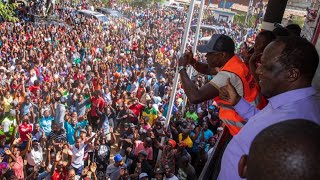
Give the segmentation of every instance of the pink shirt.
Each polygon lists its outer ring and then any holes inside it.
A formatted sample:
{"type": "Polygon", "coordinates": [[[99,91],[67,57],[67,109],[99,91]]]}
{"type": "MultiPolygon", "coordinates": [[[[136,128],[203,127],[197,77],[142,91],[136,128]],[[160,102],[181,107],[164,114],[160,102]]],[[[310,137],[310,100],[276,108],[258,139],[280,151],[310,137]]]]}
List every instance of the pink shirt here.
{"type": "Polygon", "coordinates": [[[23,167],[24,165],[23,160],[21,156],[17,156],[19,157],[16,157],[16,162],[14,162],[11,168],[12,168],[13,172],[14,172],[16,177],[20,180],[23,180],[24,178],[24,174],[23,167]]]}
{"type": "Polygon", "coordinates": [[[142,150],[146,151],[148,155],[147,154],[147,159],[149,160],[153,160],[153,151],[152,147],[145,148],[143,144],[144,144],[144,142],[137,140],[139,141],[135,141],[135,146],[134,155],[138,155],[138,153],[142,150]]]}
{"type": "Polygon", "coordinates": [[[146,130],[152,129],[150,128],[152,127],[148,124],[147,124],[142,127],[146,130]]]}

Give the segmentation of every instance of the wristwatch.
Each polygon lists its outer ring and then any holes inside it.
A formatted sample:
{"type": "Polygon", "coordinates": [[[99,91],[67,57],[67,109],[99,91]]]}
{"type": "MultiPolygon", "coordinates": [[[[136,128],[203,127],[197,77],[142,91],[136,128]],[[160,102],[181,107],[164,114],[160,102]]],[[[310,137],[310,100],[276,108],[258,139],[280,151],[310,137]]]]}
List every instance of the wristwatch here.
{"type": "Polygon", "coordinates": [[[186,67],[184,66],[179,66],[178,69],[179,74],[180,72],[180,71],[184,69],[185,71],[186,69],[186,67]]]}

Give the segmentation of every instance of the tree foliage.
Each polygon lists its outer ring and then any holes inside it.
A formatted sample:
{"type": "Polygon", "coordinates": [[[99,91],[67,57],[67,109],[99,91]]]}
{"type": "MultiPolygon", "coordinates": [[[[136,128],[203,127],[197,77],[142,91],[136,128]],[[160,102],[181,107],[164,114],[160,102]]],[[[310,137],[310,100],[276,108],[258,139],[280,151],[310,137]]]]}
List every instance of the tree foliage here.
{"type": "Polygon", "coordinates": [[[248,19],[247,23],[245,23],[246,15],[245,13],[239,13],[235,15],[234,19],[234,23],[239,24],[245,25],[247,27],[254,27],[255,25],[255,21],[256,23],[257,17],[255,16],[249,16],[248,19]]]}
{"type": "Polygon", "coordinates": [[[118,0],[119,3],[128,3],[132,6],[139,7],[146,7],[156,3],[162,3],[163,0],[118,0]]]}
{"type": "Polygon", "coordinates": [[[301,27],[303,27],[305,19],[305,17],[295,16],[293,16],[291,20],[291,23],[296,24],[297,24],[301,27]]]}
{"type": "Polygon", "coordinates": [[[0,15],[3,19],[7,21],[11,21],[13,22],[18,21],[18,19],[15,15],[15,9],[19,6],[15,3],[12,4],[4,3],[1,1],[0,2],[0,15]]]}

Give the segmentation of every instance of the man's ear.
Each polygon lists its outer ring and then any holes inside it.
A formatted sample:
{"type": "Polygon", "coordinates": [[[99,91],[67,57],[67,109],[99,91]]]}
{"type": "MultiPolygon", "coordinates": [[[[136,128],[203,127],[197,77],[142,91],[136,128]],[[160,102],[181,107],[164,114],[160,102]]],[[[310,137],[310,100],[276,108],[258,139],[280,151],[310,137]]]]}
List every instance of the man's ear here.
{"type": "Polygon", "coordinates": [[[301,74],[299,70],[296,68],[292,68],[288,70],[288,80],[291,82],[295,81],[299,78],[301,74]]]}
{"type": "Polygon", "coordinates": [[[239,161],[238,166],[238,173],[241,178],[246,178],[247,176],[247,163],[248,155],[242,155],[239,161]]]}

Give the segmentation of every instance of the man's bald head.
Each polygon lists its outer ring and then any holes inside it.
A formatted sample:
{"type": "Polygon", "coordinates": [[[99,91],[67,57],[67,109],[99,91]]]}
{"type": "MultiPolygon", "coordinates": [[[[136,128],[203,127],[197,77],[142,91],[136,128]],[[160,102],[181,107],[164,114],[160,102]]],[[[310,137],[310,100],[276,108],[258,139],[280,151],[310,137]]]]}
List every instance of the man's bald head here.
{"type": "Polygon", "coordinates": [[[320,160],[320,126],[310,121],[299,119],[301,120],[289,120],[278,123],[267,128],[258,134],[252,143],[250,148],[249,155],[243,155],[239,163],[239,175],[242,177],[247,177],[248,180],[258,180],[262,179],[267,180],[283,180],[320,179],[320,168],[319,164],[320,160]]]}

